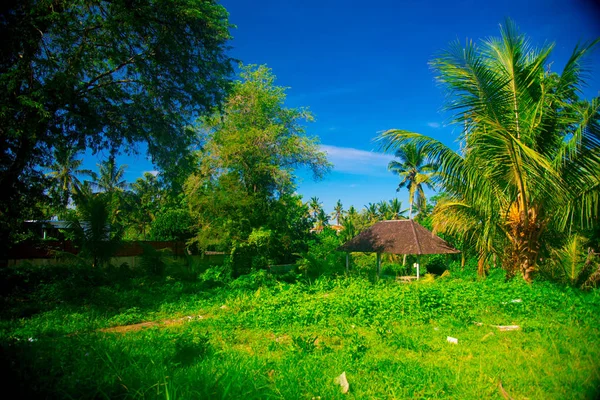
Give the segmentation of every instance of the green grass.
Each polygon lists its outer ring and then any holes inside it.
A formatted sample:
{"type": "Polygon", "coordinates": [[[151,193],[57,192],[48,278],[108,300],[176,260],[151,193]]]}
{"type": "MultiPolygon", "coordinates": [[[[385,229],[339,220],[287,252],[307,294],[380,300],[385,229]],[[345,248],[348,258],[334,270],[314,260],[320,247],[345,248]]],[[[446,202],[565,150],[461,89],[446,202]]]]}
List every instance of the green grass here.
{"type": "Polygon", "coordinates": [[[309,284],[276,282],[260,274],[218,288],[196,279],[182,280],[175,277],[150,278],[130,273],[57,270],[53,271],[6,272],[0,331],[3,363],[11,372],[6,381],[22,394],[42,398],[185,398],[323,398],[442,398],[459,399],[502,398],[498,383],[515,399],[596,399],[600,382],[600,292],[586,293],[540,281],[530,286],[518,280],[505,282],[500,271],[482,282],[469,274],[454,273],[451,277],[409,284],[390,282],[372,283],[362,279],[323,279],[309,284]],[[157,321],[192,316],[181,323],[125,333],[102,333],[99,328],[148,321],[157,321]],[[345,370],[351,390],[344,395],[333,380],[345,370]],[[502,332],[489,325],[520,325],[521,330],[502,332]],[[458,338],[458,345],[447,343],[447,336],[458,338]]]}

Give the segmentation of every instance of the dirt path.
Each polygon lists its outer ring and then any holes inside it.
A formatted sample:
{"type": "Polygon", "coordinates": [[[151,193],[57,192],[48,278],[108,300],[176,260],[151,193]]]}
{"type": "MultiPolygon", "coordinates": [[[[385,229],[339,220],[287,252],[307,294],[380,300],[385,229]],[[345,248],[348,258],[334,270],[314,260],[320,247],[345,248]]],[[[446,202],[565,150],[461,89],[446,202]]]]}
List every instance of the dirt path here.
{"type": "Polygon", "coordinates": [[[199,320],[207,318],[206,316],[199,315],[197,316],[188,316],[180,318],[175,319],[171,319],[160,321],[152,321],[120,326],[111,327],[107,328],[99,329],[98,332],[111,333],[125,333],[130,332],[139,331],[146,328],[155,327],[165,327],[177,325],[181,325],[185,323],[190,321],[199,320]]]}

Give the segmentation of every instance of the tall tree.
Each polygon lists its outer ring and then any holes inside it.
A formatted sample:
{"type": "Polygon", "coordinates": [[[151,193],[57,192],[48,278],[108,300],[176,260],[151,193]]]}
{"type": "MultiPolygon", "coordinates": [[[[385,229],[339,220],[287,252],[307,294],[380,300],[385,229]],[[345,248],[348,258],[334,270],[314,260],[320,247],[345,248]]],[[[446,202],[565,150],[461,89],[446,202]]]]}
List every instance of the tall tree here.
{"type": "Polygon", "coordinates": [[[92,186],[101,192],[105,192],[111,194],[125,191],[129,186],[124,177],[127,165],[122,165],[118,166],[116,163],[115,156],[111,155],[109,158],[98,165],[99,169],[99,173],[96,181],[92,182],[92,186]]]}
{"type": "Polygon", "coordinates": [[[405,214],[407,210],[406,209],[402,209],[402,203],[396,198],[395,198],[391,200],[390,199],[388,208],[389,210],[389,219],[394,220],[406,219],[405,214]]]}
{"type": "Polygon", "coordinates": [[[377,213],[379,221],[380,220],[387,220],[391,219],[390,208],[390,204],[386,201],[382,200],[376,204],[377,208],[377,213]]]}
{"type": "Polygon", "coordinates": [[[80,169],[83,161],[77,158],[78,151],[72,147],[61,147],[54,150],[54,156],[55,162],[50,166],[47,174],[52,180],[52,190],[59,199],[59,204],[64,208],[66,208],[75,190],[81,186],[81,182],[77,176],[86,175],[93,177],[94,173],[90,170],[84,169],[80,169]]]}
{"type": "MultiPolygon", "coordinates": [[[[157,0],[141,1],[119,0],[7,0],[1,6],[0,29],[0,126],[0,193],[6,194],[0,198],[0,228],[10,227],[22,214],[23,204],[36,202],[45,183],[41,168],[52,164],[52,148],[63,146],[92,149],[119,148],[135,149],[134,142],[146,142],[153,161],[168,171],[176,154],[185,160],[185,152],[194,138],[193,133],[185,129],[198,115],[207,112],[222,99],[227,89],[232,68],[230,59],[225,53],[230,36],[226,10],[213,0],[157,0]]],[[[8,234],[7,229],[2,229],[1,236],[8,234]]]]}
{"type": "Polygon", "coordinates": [[[316,219],[323,209],[322,204],[318,198],[319,197],[313,196],[308,203],[308,209],[309,213],[312,218],[316,219]]]}
{"type": "MultiPolygon", "coordinates": [[[[185,187],[188,203],[198,223],[197,238],[199,243],[210,237],[221,237],[223,242],[247,244],[248,237],[255,230],[270,225],[275,217],[281,221],[281,203],[294,203],[295,173],[297,168],[308,167],[316,179],[321,178],[330,168],[325,155],[319,148],[317,139],[306,135],[304,123],[312,120],[312,116],[306,109],[285,107],[285,88],[275,85],[275,77],[267,66],[241,66],[240,81],[235,83],[222,108],[202,120],[199,136],[203,143],[202,150],[197,153],[199,163],[197,170],[188,180],[185,187]]],[[[272,240],[278,240],[291,225],[291,220],[280,226],[270,227],[273,232],[272,240]]],[[[289,211],[305,209],[294,205],[289,211]]]]}
{"type": "Polygon", "coordinates": [[[366,218],[368,222],[372,224],[378,221],[380,218],[379,210],[377,204],[371,203],[367,204],[369,205],[365,205],[364,212],[366,218]]]}
{"type": "Polygon", "coordinates": [[[423,209],[426,204],[426,197],[424,191],[424,187],[432,188],[432,181],[436,170],[436,166],[428,160],[427,154],[423,151],[422,147],[418,146],[414,143],[408,143],[401,146],[395,151],[395,157],[401,161],[391,161],[388,166],[388,169],[399,176],[401,180],[398,186],[397,191],[405,187],[409,190],[409,219],[412,218],[413,205],[416,205],[417,210],[423,209]]]}
{"type": "Polygon", "coordinates": [[[334,210],[331,215],[336,221],[336,225],[340,225],[340,220],[344,213],[343,205],[342,204],[341,200],[337,200],[335,207],[334,205],[334,210]]]}
{"type": "Polygon", "coordinates": [[[531,280],[540,258],[545,259],[557,237],[572,229],[590,227],[598,223],[600,182],[600,97],[587,102],[578,97],[586,72],[581,61],[599,41],[576,47],[560,75],[550,71],[549,58],[554,45],[547,45],[540,49],[533,48],[525,36],[519,33],[510,20],[501,28],[500,37],[485,39],[479,46],[470,40],[464,47],[457,42],[432,63],[440,81],[451,91],[447,108],[455,112],[454,123],[466,127],[461,137],[463,152],[457,153],[436,140],[411,132],[391,129],[381,135],[388,149],[400,148],[408,143],[418,146],[440,164],[440,180],[449,197],[437,205],[433,217],[434,228],[460,236],[466,242],[474,243],[478,253],[480,273],[497,257],[510,275],[520,272],[525,280],[531,280]]]}
{"type": "Polygon", "coordinates": [[[126,196],[127,212],[127,218],[126,225],[130,228],[127,233],[129,238],[141,239],[146,240],[149,226],[155,219],[160,209],[165,205],[168,192],[165,189],[160,183],[156,176],[146,171],[143,176],[131,184],[131,193],[126,196]]]}

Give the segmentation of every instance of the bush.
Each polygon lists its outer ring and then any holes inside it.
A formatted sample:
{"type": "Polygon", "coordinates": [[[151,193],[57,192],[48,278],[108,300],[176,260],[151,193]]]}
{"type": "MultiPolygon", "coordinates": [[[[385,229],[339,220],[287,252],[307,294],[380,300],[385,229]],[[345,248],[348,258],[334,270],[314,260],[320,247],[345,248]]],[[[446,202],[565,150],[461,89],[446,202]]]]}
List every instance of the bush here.
{"type": "Polygon", "coordinates": [[[342,275],[345,271],[345,253],[336,250],[341,244],[340,239],[333,230],[325,230],[317,235],[315,239],[309,242],[309,248],[307,252],[300,254],[301,258],[298,262],[298,268],[304,275],[310,278],[316,278],[323,275],[342,275]]]}

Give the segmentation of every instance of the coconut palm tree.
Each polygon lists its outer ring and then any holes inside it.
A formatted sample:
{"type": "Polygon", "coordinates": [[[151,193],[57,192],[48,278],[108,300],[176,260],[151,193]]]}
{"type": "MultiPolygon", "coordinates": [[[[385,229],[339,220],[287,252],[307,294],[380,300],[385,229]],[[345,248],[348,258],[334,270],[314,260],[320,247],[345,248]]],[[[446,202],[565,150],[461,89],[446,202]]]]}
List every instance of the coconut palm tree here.
{"type": "Polygon", "coordinates": [[[322,208],[317,216],[314,228],[316,232],[320,232],[324,230],[325,228],[329,226],[329,220],[328,216],[322,208]]]}
{"type": "Polygon", "coordinates": [[[391,150],[413,143],[440,165],[439,178],[448,197],[437,205],[433,215],[434,228],[460,237],[463,241],[472,243],[478,252],[480,273],[497,257],[509,275],[520,272],[525,280],[530,281],[540,259],[549,253],[550,237],[572,229],[597,223],[600,195],[600,97],[589,101],[580,100],[577,95],[584,83],[585,71],[581,61],[599,41],[576,47],[560,75],[549,71],[549,58],[554,45],[547,45],[540,49],[533,48],[510,20],[501,29],[501,37],[486,39],[478,45],[471,41],[462,46],[457,42],[432,63],[440,82],[450,90],[450,96],[446,108],[454,112],[453,122],[465,128],[460,138],[462,151],[457,153],[438,141],[420,134],[399,130],[389,130],[380,136],[386,149],[391,150]]]}
{"type": "Polygon", "coordinates": [[[120,244],[121,232],[117,227],[110,224],[110,209],[109,198],[103,193],[93,193],[88,185],[82,185],[82,188],[76,187],[74,195],[74,199],[77,206],[77,213],[68,217],[68,225],[74,236],[74,242],[79,247],[81,256],[90,259],[93,267],[103,266],[107,263],[117,250],[120,244]]]}
{"type": "Polygon", "coordinates": [[[331,213],[331,217],[335,219],[337,225],[340,225],[340,220],[344,213],[343,206],[340,199],[339,199],[334,207],[334,211],[331,213]]]}
{"type": "Polygon", "coordinates": [[[308,203],[309,213],[312,218],[317,219],[319,215],[322,210],[322,204],[319,200],[318,197],[312,197],[308,203]]]}
{"type": "Polygon", "coordinates": [[[407,210],[406,209],[402,210],[402,203],[396,198],[395,198],[391,200],[390,199],[388,207],[389,213],[389,219],[394,220],[406,219],[407,218],[403,215],[405,214],[407,210]]]}
{"type": "Polygon", "coordinates": [[[98,165],[99,169],[99,176],[97,180],[92,183],[92,184],[97,190],[111,194],[115,192],[121,192],[127,189],[129,186],[124,178],[124,176],[127,165],[117,166],[114,155],[111,155],[107,160],[98,165]]]}
{"type": "Polygon", "coordinates": [[[364,213],[366,218],[368,222],[372,224],[378,221],[380,216],[379,217],[379,212],[377,204],[371,203],[367,204],[369,205],[365,205],[364,213]]]}
{"type": "Polygon", "coordinates": [[[359,216],[359,214],[354,206],[350,206],[346,213],[345,218],[348,219],[354,220],[358,218],[359,216]]]}
{"type": "Polygon", "coordinates": [[[379,220],[387,220],[391,219],[390,207],[388,202],[383,200],[379,202],[378,202],[376,206],[377,206],[377,213],[379,217],[379,220]]]}
{"type": "Polygon", "coordinates": [[[388,170],[398,175],[401,180],[396,191],[406,187],[409,193],[409,219],[412,218],[413,205],[416,205],[417,210],[422,210],[426,204],[426,197],[424,191],[424,187],[432,188],[433,180],[436,169],[436,165],[430,162],[427,155],[423,150],[421,146],[418,146],[414,143],[408,143],[401,145],[395,152],[395,157],[401,161],[391,161],[388,165],[388,170]]]}
{"type": "Polygon", "coordinates": [[[50,166],[47,174],[52,180],[54,184],[54,189],[57,193],[61,205],[67,207],[75,190],[81,186],[81,182],[78,177],[82,175],[95,176],[91,170],[81,169],[83,161],[77,158],[78,152],[74,147],[61,147],[54,149],[54,156],[55,162],[50,166]]]}

